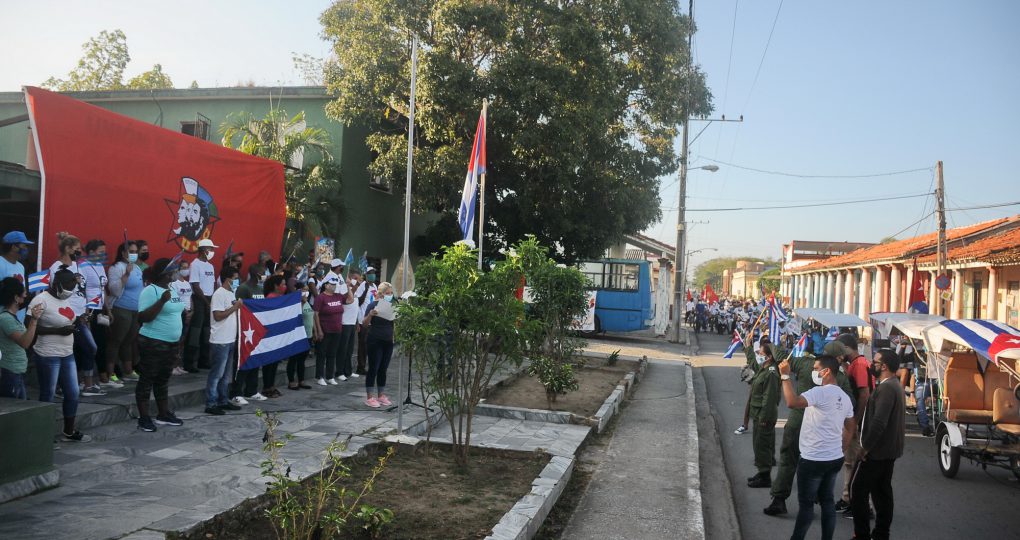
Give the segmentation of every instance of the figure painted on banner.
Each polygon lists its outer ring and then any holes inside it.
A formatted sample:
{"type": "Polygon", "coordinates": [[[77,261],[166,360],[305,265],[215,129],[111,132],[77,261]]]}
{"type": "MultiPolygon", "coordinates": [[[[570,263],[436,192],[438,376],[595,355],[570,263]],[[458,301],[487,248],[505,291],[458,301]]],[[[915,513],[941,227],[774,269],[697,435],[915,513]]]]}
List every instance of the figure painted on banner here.
{"type": "Polygon", "coordinates": [[[209,192],[201,186],[198,180],[188,177],[182,177],[178,200],[167,199],[166,202],[174,216],[168,241],[174,242],[183,250],[187,252],[196,252],[199,248],[198,244],[200,240],[211,238],[213,225],[220,219],[213,198],[209,192]]]}

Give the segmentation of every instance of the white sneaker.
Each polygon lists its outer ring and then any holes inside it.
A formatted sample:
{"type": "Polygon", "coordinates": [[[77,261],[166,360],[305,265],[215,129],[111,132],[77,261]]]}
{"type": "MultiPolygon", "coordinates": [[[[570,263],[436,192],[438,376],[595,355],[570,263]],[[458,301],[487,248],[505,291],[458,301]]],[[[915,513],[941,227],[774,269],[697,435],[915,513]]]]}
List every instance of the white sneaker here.
{"type": "Polygon", "coordinates": [[[111,380],[110,380],[106,382],[101,382],[100,385],[103,386],[113,388],[123,388],[124,384],[117,381],[111,380]]]}
{"type": "Polygon", "coordinates": [[[741,435],[747,432],[748,430],[747,428],[743,426],[739,426],[735,431],[734,429],[734,434],[741,435]]]}
{"type": "Polygon", "coordinates": [[[326,382],[331,385],[338,385],[338,383],[336,379],[334,378],[332,378],[326,381],[326,382]]]}
{"type": "Polygon", "coordinates": [[[324,378],[320,378],[317,380],[317,384],[321,386],[327,386],[327,383],[325,379],[324,378]]]}
{"type": "Polygon", "coordinates": [[[339,377],[339,381],[346,381],[349,379],[346,376],[342,375],[339,377]]]}
{"type": "Polygon", "coordinates": [[[360,378],[362,376],[356,373],[353,373],[351,376],[352,379],[356,378],[360,378]]]}
{"type": "Polygon", "coordinates": [[[267,401],[265,400],[269,399],[260,393],[257,393],[253,395],[248,397],[249,400],[258,401],[267,401]]]}
{"type": "Polygon", "coordinates": [[[240,396],[237,396],[230,401],[233,403],[239,406],[248,405],[249,403],[246,399],[240,396]]]}

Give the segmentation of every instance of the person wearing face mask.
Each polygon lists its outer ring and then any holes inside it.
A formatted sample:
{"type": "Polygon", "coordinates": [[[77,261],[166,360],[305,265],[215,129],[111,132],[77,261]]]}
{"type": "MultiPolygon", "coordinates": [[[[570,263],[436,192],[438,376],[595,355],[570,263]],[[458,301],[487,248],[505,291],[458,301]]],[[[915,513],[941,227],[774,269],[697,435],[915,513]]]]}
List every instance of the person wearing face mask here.
{"type": "Polygon", "coordinates": [[[368,346],[368,372],[366,378],[366,405],[373,408],[392,405],[388,397],[384,392],[387,378],[387,370],[392,356],[394,341],[394,327],[395,311],[393,290],[392,285],[384,281],[379,287],[381,298],[369,304],[366,309],[366,316],[362,324],[368,328],[367,342],[368,346]]]}
{"type": "Polygon", "coordinates": [[[896,374],[900,364],[900,358],[892,349],[884,348],[877,352],[870,366],[871,374],[879,381],[869,399],[860,423],[860,439],[861,451],[851,481],[851,508],[854,524],[854,537],[858,540],[889,540],[894,504],[892,478],[895,460],[903,455],[905,431],[905,394],[896,374]],[[872,530],[869,509],[869,499],[875,504],[875,522],[872,530]]]}
{"type": "Polygon", "coordinates": [[[237,268],[227,265],[221,273],[221,285],[214,293],[211,300],[211,316],[210,355],[211,365],[207,380],[206,395],[206,413],[214,415],[222,415],[229,410],[241,410],[240,406],[230,402],[229,386],[237,359],[238,313],[244,301],[235,298],[235,289],[239,284],[237,268]]]}
{"type": "Polygon", "coordinates": [[[69,301],[75,317],[74,354],[80,381],[84,382],[86,390],[93,396],[105,395],[94,382],[97,347],[90,328],[91,314],[88,308],[85,289],[85,279],[80,266],[89,266],[83,257],[81,240],[65,231],[57,234],[60,257],[50,267],[50,282],[58,270],[65,268],[74,274],[77,284],[69,301]]]}
{"type": "Polygon", "coordinates": [[[348,284],[349,292],[346,298],[342,320],[343,329],[342,330],[335,377],[341,381],[346,381],[350,378],[356,378],[360,376],[352,371],[352,356],[355,349],[356,335],[360,317],[359,308],[357,301],[358,287],[364,287],[361,278],[361,271],[352,268],[348,284]]]}
{"type": "MultiPolygon", "coordinates": [[[[831,342],[825,346],[837,349],[832,343],[838,343],[843,345],[843,361],[845,365],[845,371],[850,380],[853,391],[851,396],[855,404],[855,417],[859,427],[871,393],[875,386],[875,382],[870,363],[863,355],[858,352],[857,339],[854,335],[847,333],[839,335],[835,341],[831,342]]],[[[851,443],[846,453],[844,464],[844,482],[841,500],[836,505],[837,510],[849,516],[851,511],[850,506],[850,482],[861,448],[856,437],[851,443]]]]}
{"type": "Polygon", "coordinates": [[[148,244],[146,240],[137,240],[136,243],[138,247],[138,266],[143,272],[144,277],[144,271],[149,268],[148,261],[150,256],[148,244]]]}
{"type": "MultiPolygon", "coordinates": [[[[248,400],[263,401],[267,399],[259,390],[259,369],[250,369],[237,373],[237,379],[231,389],[231,401],[237,405],[248,405],[248,400]]],[[[250,265],[248,269],[248,280],[237,284],[233,289],[238,300],[263,299],[264,295],[262,283],[265,278],[263,266],[256,263],[250,265]]],[[[240,279],[236,275],[234,279],[240,279]]]]}
{"type": "MultiPolygon", "coordinates": [[[[769,341],[768,337],[764,335],[759,339],[757,347],[752,347],[753,335],[749,332],[743,344],[746,358],[746,363],[745,368],[741,371],[742,379],[750,385],[753,381],[753,377],[760,370],[765,358],[764,353],[762,349],[769,341]]],[[[750,418],[750,411],[751,389],[749,388],[748,396],[745,406],[742,423],[733,433],[739,435],[745,434],[748,430],[750,418]]]]}
{"type": "Polygon", "coordinates": [[[79,286],[76,275],[71,270],[61,269],[54,273],[49,289],[35,296],[28,306],[29,312],[34,312],[39,305],[43,308],[38,318],[36,344],[32,347],[40,390],[40,401],[52,403],[58,384],[63,393],[62,410],[64,420],[63,424],[62,439],[69,442],[87,442],[92,439],[74,428],[79,399],[79,391],[74,354],[75,318],[71,301],[79,286]]]}
{"type": "Polygon", "coordinates": [[[356,294],[358,301],[359,316],[357,334],[357,366],[355,371],[355,375],[364,376],[367,372],[366,368],[367,360],[367,330],[362,325],[366,312],[367,305],[378,297],[378,289],[376,284],[377,276],[375,267],[370,266],[366,269],[363,281],[359,285],[356,294]]]}
{"type": "MultiPolygon", "coordinates": [[[[0,245],[0,278],[13,277],[27,287],[26,274],[25,268],[23,263],[29,255],[29,246],[34,245],[22,231],[12,231],[5,234],[0,245]]],[[[24,308],[20,308],[17,312],[18,320],[24,322],[26,313],[24,308]]]]}
{"type": "Polygon", "coordinates": [[[0,397],[28,400],[28,396],[24,376],[27,370],[28,358],[26,353],[35,339],[38,321],[44,308],[40,303],[34,307],[27,324],[22,323],[16,316],[18,309],[27,299],[27,290],[24,284],[15,277],[8,276],[0,280],[0,341],[0,397]]]}
{"type": "MultiPolygon", "coordinates": [[[[75,355],[80,366],[84,357],[91,356],[92,360],[89,364],[93,366],[92,370],[82,370],[82,376],[85,386],[82,392],[82,396],[101,396],[106,395],[97,382],[95,371],[105,372],[106,328],[103,323],[109,324],[110,316],[110,307],[106,301],[106,292],[107,278],[105,265],[107,261],[107,248],[105,242],[99,239],[91,239],[85,245],[85,261],[77,261],[80,273],[83,277],[86,306],[89,323],[87,337],[80,339],[76,333],[75,355]]],[[[98,377],[103,378],[102,372],[98,377]]]]}
{"type": "Polygon", "coordinates": [[[821,508],[822,540],[832,540],[836,519],[834,500],[835,479],[843,465],[843,457],[855,430],[854,411],[849,395],[836,383],[840,365],[834,357],[824,355],[817,359],[812,359],[810,377],[814,385],[802,391],[795,390],[791,380],[792,364],[784,361],[779,365],[784,398],[791,412],[800,411],[804,421],[799,430],[798,443],[801,453],[797,468],[799,510],[791,540],[803,540],[813,520],[814,506],[817,502],[821,508]]]}
{"type": "MultiPolygon", "coordinates": [[[[311,386],[304,383],[305,375],[305,361],[309,355],[310,349],[292,356],[288,360],[287,366],[288,388],[292,390],[311,389],[311,386]]],[[[310,302],[310,290],[312,287],[306,283],[299,283],[297,288],[301,293],[301,306],[302,318],[307,337],[309,339],[310,345],[314,345],[315,328],[314,321],[314,311],[310,302]]]]}
{"type": "MultiPolygon", "coordinates": [[[[804,408],[791,408],[783,433],[776,476],[769,491],[772,498],[771,504],[763,510],[766,515],[779,515],[787,513],[786,500],[791,494],[794,477],[798,472],[800,453],[799,443],[804,415],[804,408]]],[[[795,380],[797,394],[802,394],[822,384],[821,377],[815,368],[817,363],[816,358],[809,353],[802,357],[791,357],[784,362],[787,370],[786,376],[792,375],[795,380]]],[[[838,361],[833,357],[836,366],[833,372],[835,382],[841,390],[847,394],[850,410],[853,402],[848,398],[851,390],[849,379],[839,370],[838,361]]]]}
{"type": "Polygon", "coordinates": [[[142,271],[137,267],[138,252],[136,243],[130,241],[126,244],[122,243],[118,248],[116,262],[107,270],[109,295],[106,302],[112,306],[112,322],[107,334],[106,353],[107,377],[101,384],[119,389],[124,386],[115,373],[115,367],[119,362],[126,381],[137,381],[138,374],[134,372],[134,366],[137,362],[136,351],[134,345],[138,330],[138,322],[137,309],[139,296],[143,288],[142,271]]]}
{"type": "Polygon", "coordinates": [[[180,426],[184,423],[168,408],[168,384],[178,352],[183,329],[182,314],[185,308],[180,298],[170,286],[175,271],[169,259],[160,258],[148,270],[149,283],[139,296],[138,316],[141,326],[138,335],[138,344],[140,359],[138,368],[141,375],[135,390],[136,404],[139,412],[138,429],[147,432],[156,432],[156,425],[180,426]],[[155,398],[158,410],[155,420],[149,415],[150,395],[155,398]]]}
{"type": "Polygon", "coordinates": [[[778,420],[778,408],[780,396],[780,376],[777,369],[775,350],[770,342],[761,346],[760,355],[764,357],[761,361],[760,368],[752,379],[749,410],[752,429],[752,443],[754,451],[754,463],[758,473],[748,479],[747,486],[753,488],[771,487],[771,471],[775,464],[775,426],[778,420]]]}
{"type": "MultiPolygon", "coordinates": [[[[262,366],[262,374],[263,384],[262,395],[269,398],[277,398],[282,397],[282,393],[275,386],[279,361],[275,361],[262,366]]],[[[287,294],[287,287],[284,277],[278,274],[274,274],[265,280],[263,290],[265,298],[275,298],[287,294]]]]}
{"type": "Polygon", "coordinates": [[[216,278],[215,269],[211,261],[214,260],[216,246],[211,239],[206,238],[199,241],[197,258],[191,263],[189,281],[192,286],[192,301],[193,305],[192,316],[183,363],[186,370],[209,369],[210,304],[212,295],[215,290],[216,278]]]}
{"type": "MultiPolygon", "coordinates": [[[[175,278],[170,285],[180,298],[185,307],[185,309],[182,315],[183,325],[182,345],[187,343],[187,337],[190,325],[191,316],[193,307],[192,300],[193,291],[189,280],[190,276],[190,262],[181,260],[178,269],[175,273],[175,278]]],[[[190,372],[183,368],[183,346],[182,346],[173,370],[172,375],[178,376],[186,374],[190,372]]],[[[195,368],[191,368],[196,372],[199,371],[195,368]]]]}
{"type": "Polygon", "coordinates": [[[342,295],[337,292],[340,283],[338,278],[326,278],[320,287],[320,292],[314,302],[316,337],[319,344],[316,354],[316,377],[318,385],[322,386],[339,384],[332,375],[336,372],[337,355],[339,351],[340,341],[343,329],[342,318],[344,310],[344,305],[347,301],[347,294],[342,295]],[[326,379],[327,374],[330,378],[326,379]]]}

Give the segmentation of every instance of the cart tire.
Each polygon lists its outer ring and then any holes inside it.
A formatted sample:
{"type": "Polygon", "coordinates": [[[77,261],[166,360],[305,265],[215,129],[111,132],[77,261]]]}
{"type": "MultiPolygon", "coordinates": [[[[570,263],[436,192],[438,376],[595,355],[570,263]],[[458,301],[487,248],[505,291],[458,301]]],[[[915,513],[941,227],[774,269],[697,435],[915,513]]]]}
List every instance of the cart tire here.
{"type": "Polygon", "coordinates": [[[960,463],[960,450],[952,445],[948,430],[944,427],[940,426],[936,434],[936,440],[938,447],[938,458],[940,471],[946,478],[953,478],[957,474],[960,463]]]}

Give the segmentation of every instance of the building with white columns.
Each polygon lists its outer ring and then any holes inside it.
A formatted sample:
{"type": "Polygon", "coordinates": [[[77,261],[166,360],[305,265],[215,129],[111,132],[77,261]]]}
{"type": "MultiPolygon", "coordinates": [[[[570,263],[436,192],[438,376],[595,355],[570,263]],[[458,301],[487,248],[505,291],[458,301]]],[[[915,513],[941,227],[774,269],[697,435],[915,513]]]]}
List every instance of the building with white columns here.
{"type": "Polygon", "coordinates": [[[863,247],[842,255],[826,258],[784,270],[784,295],[794,307],[828,308],[841,313],[853,313],[866,320],[870,313],[878,311],[907,311],[915,267],[925,285],[930,311],[951,318],[976,318],[995,319],[1017,327],[1020,307],[1020,215],[947,230],[948,254],[946,272],[951,281],[947,301],[935,301],[942,296],[935,286],[937,234],[933,233],[889,243],[863,247]]]}

